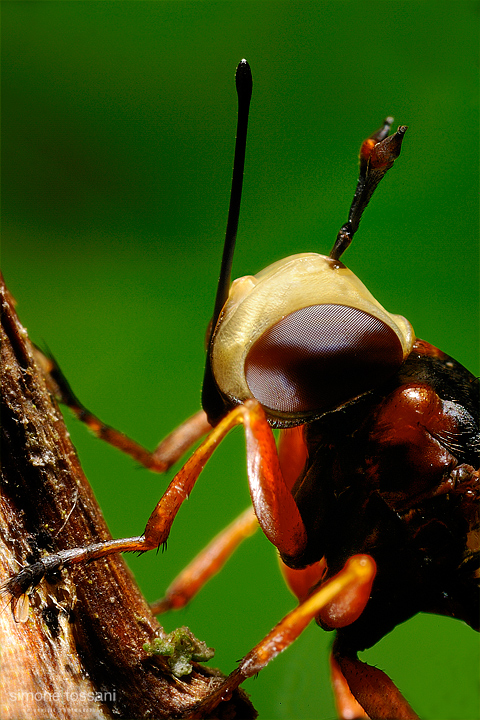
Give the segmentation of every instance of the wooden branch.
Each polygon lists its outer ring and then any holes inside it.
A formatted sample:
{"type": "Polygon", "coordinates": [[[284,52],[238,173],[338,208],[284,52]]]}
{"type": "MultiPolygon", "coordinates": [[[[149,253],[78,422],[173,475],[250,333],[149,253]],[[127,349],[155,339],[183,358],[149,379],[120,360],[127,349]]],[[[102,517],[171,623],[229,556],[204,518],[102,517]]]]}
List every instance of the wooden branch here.
{"type": "MultiPolygon", "coordinates": [[[[31,597],[27,622],[15,623],[7,597],[0,609],[0,717],[4,720],[63,720],[121,718],[167,718],[188,717],[190,708],[211,692],[222,676],[218,671],[196,665],[191,675],[181,679],[173,677],[163,657],[150,657],[142,648],[159,627],[121,557],[113,556],[64,572],[55,585],[43,580],[31,597]]],[[[59,409],[47,390],[44,378],[36,363],[26,332],[16,317],[14,305],[2,281],[1,377],[2,383],[2,472],[0,500],[0,585],[17,572],[19,568],[46,553],[108,539],[110,535],[70,440],[59,409]]],[[[243,692],[238,692],[209,718],[255,718],[256,713],[243,692]]]]}

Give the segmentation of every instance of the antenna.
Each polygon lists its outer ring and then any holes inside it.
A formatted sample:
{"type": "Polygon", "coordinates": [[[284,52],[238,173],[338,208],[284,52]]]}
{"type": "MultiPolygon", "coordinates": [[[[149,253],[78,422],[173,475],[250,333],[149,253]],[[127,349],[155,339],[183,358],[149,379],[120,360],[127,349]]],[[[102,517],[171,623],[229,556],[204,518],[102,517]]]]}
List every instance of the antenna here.
{"type": "Polygon", "coordinates": [[[252,78],[250,66],[246,60],[242,59],[237,67],[235,77],[238,100],[237,130],[229,210],[228,215],[223,254],[212,322],[212,333],[217,322],[222,309],[227,299],[231,281],[231,270],[238,226],[243,180],[248,120],[250,102],[252,91],[252,78]]]}
{"type": "Polygon", "coordinates": [[[363,142],[360,151],[360,166],[358,182],[350,209],[348,221],[341,228],[329,256],[334,260],[338,260],[344,251],[348,248],[359,225],[363,212],[367,206],[378,184],[385,174],[393,165],[395,159],[399,156],[403,139],[408,126],[400,126],[394,134],[387,136],[394,118],[388,116],[379,129],[363,142]]]}
{"type": "MultiPolygon", "coordinates": [[[[238,100],[237,129],[230,201],[223,253],[213,315],[207,340],[209,344],[223,307],[227,299],[231,282],[231,274],[239,217],[242,191],[246,145],[249,109],[253,83],[250,66],[246,60],[242,59],[237,67],[235,77],[238,100]]],[[[202,404],[208,416],[210,422],[218,421],[224,409],[223,401],[214,381],[208,350],[202,392],[202,404]]]]}

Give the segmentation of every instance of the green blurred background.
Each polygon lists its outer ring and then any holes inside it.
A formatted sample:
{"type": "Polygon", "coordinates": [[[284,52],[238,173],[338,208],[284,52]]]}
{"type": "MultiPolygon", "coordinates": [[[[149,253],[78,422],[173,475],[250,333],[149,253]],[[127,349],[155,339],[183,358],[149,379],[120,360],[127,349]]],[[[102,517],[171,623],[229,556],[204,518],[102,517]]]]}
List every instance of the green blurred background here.
{"type": "MultiPolygon", "coordinates": [[[[199,407],[205,329],[212,310],[227,211],[236,119],[234,68],[243,56],[251,62],[254,78],[243,204],[234,275],[250,274],[289,254],[306,251],[328,252],[348,212],[356,180],[356,157],[361,142],[388,114],[409,127],[400,159],[381,185],[344,260],[388,310],[408,316],[417,333],[478,373],[478,157],[477,2],[336,2],[3,2],[3,271],[33,340],[49,345],[82,401],[103,419],[150,447],[199,407]]],[[[478,717],[478,635],[458,621],[420,615],[393,632],[363,656],[390,674],[424,720],[472,720],[478,717]]],[[[273,546],[259,533],[248,541],[188,609],[163,618],[167,631],[184,623],[217,651],[214,663],[226,672],[295,604],[278,573],[273,546]]],[[[194,553],[248,504],[242,432],[238,429],[219,448],[174,524],[166,553],[127,558],[148,600],[155,600],[194,553]]],[[[335,715],[328,678],[327,656],[332,637],[312,625],[296,643],[246,686],[263,719],[332,719],[335,715]]],[[[74,442],[114,536],[138,535],[166,483],[92,437],[78,422],[68,420],[74,442]]]]}

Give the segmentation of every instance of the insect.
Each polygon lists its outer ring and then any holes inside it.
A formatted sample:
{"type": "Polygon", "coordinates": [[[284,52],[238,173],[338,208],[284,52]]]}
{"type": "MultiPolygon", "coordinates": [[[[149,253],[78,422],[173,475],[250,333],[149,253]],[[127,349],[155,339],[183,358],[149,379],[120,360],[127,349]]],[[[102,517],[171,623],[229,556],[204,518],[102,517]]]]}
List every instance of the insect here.
{"type": "Polygon", "coordinates": [[[147,551],[165,543],[175,516],[217,444],[237,423],[245,427],[249,484],[255,516],[250,512],[221,536],[210,552],[181,578],[155,610],[183,604],[221,563],[224,556],[258,523],[281,556],[286,578],[301,602],[243,661],[219,689],[195,711],[200,715],[210,710],[247,677],[253,675],[287,646],[314,617],[326,630],[336,630],[332,666],[340,717],[417,717],[386,674],[359,661],[356,653],[374,644],[398,624],[420,611],[456,616],[478,630],[478,382],[466,369],[426,342],[416,339],[409,321],[386,311],[339,259],[351,242],[374,189],[399,155],[406,127],[389,136],[391,117],[361,147],[359,180],[347,222],[341,229],[329,256],[306,253],[279,261],[257,275],[229,282],[239,214],[251,84],[249,65],[242,60],[237,70],[239,111],[232,191],[223,260],[209,337],[202,397],[203,411],[186,422],[152,454],[101,423],[79,403],[52,358],[44,358],[52,390],[96,432],[154,470],[166,470],[196,440],[208,433],[207,438],[179,471],[154,510],[142,535],[63,551],[43,557],[14,576],[7,584],[14,610],[18,601],[25,614],[24,595],[48,573],[118,552],[147,551]],[[278,451],[270,428],[282,429],[278,451]]]}

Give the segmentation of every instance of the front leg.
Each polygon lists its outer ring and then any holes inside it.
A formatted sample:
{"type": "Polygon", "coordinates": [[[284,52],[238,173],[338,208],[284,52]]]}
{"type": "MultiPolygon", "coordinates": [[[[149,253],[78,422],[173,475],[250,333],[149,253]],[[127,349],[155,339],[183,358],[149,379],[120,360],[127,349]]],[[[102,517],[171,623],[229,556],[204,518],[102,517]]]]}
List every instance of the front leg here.
{"type": "Polygon", "coordinates": [[[87,562],[121,552],[144,552],[156,548],[166,542],[175,517],[183,502],[190,494],[204,466],[223,437],[236,425],[244,424],[247,447],[247,460],[250,491],[256,515],[264,532],[282,554],[293,556],[302,552],[306,544],[306,532],[296,504],[283,479],[279,464],[274,438],[260,405],[255,400],[249,400],[245,404],[235,407],[213,430],[173,479],[149,518],[144,533],[138,536],[96,543],[83,547],[62,550],[55,554],[45,556],[32,565],[25,567],[4,585],[3,591],[10,595],[13,610],[21,597],[40,582],[45,575],[71,565],[87,562]]]}

